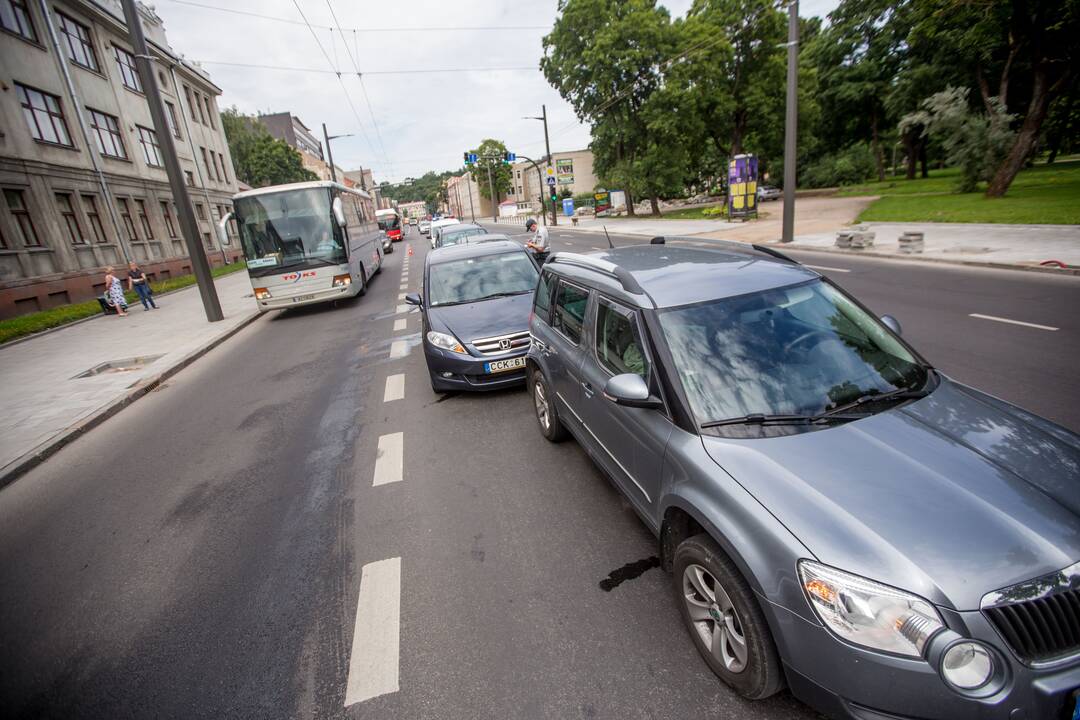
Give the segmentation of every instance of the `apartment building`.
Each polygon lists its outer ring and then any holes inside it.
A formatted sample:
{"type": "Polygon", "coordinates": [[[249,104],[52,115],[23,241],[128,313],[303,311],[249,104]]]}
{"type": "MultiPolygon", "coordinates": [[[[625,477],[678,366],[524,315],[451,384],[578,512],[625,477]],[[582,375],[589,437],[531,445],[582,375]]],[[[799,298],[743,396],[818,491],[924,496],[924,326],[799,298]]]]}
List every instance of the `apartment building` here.
{"type": "MultiPolygon", "coordinates": [[[[0,227],[0,318],[93,298],[103,292],[103,267],[137,261],[155,280],[192,271],[162,157],[162,146],[155,132],[118,0],[55,0],[45,3],[28,0],[0,0],[0,227]]],[[[213,224],[230,208],[237,184],[217,105],[221,91],[203,69],[185,60],[168,45],[162,20],[151,7],[139,2],[139,14],[154,61],[155,77],[166,105],[166,115],[196,213],[200,236],[213,264],[241,254],[236,243],[225,249],[218,246],[213,224]]]]}
{"type": "MultiPolygon", "coordinates": [[[[593,192],[599,182],[593,170],[593,155],[591,150],[582,150],[552,153],[550,165],[556,182],[555,187],[561,196],[566,189],[573,195],[593,192]]],[[[549,163],[540,160],[541,177],[538,177],[537,170],[529,162],[517,162],[512,167],[512,187],[506,198],[516,201],[520,212],[538,212],[540,205],[540,196],[548,197],[547,170],[549,163]]]]}
{"type": "Polygon", "coordinates": [[[272,136],[284,142],[295,149],[313,156],[321,160],[325,160],[322,144],[305,124],[296,116],[288,112],[258,115],[257,120],[264,125],[272,136]]]}
{"type": "Polygon", "coordinates": [[[494,206],[491,200],[481,195],[479,185],[472,177],[468,171],[459,176],[451,176],[446,182],[447,209],[456,217],[463,219],[476,219],[493,218],[494,206]]]}
{"type": "Polygon", "coordinates": [[[397,208],[402,215],[407,218],[415,218],[419,219],[427,216],[427,207],[425,201],[411,201],[397,204],[397,208]]]}

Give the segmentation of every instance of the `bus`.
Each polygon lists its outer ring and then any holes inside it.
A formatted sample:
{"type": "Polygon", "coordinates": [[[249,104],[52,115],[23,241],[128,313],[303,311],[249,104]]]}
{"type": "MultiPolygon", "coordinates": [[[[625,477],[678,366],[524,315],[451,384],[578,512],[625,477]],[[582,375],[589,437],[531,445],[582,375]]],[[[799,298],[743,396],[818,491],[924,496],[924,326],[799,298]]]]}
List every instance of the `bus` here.
{"type": "Polygon", "coordinates": [[[401,216],[397,209],[383,209],[376,211],[376,215],[379,228],[386,233],[392,242],[397,242],[403,240],[403,234],[401,216]]]}
{"type": "Polygon", "coordinates": [[[226,229],[229,219],[235,218],[256,302],[260,311],[314,304],[363,295],[372,277],[382,269],[383,251],[371,196],[366,192],[327,181],[313,181],[266,187],[242,192],[233,196],[233,210],[218,223],[218,236],[223,245],[231,243],[226,229]]]}

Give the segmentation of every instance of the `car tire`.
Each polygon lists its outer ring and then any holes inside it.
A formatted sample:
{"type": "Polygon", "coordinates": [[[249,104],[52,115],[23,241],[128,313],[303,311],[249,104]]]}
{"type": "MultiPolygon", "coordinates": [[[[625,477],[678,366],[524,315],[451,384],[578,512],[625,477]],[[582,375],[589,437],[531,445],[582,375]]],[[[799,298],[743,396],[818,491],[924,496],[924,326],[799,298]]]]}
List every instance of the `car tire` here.
{"type": "Polygon", "coordinates": [[[702,533],[682,541],[674,552],[672,581],[675,599],[694,645],[714,673],[743,697],[753,700],[768,698],[784,687],[784,679],[780,661],[766,620],[751,589],[734,564],[707,534],[702,533]]]}
{"type": "Polygon", "coordinates": [[[535,412],[541,433],[549,442],[560,442],[566,438],[568,432],[559,419],[554,401],[554,395],[551,391],[542,373],[534,370],[530,373],[528,386],[533,402],[535,412]]]}
{"type": "Polygon", "coordinates": [[[360,268],[360,288],[357,293],[356,297],[362,297],[366,295],[367,291],[367,280],[366,273],[362,265],[360,268]]]}

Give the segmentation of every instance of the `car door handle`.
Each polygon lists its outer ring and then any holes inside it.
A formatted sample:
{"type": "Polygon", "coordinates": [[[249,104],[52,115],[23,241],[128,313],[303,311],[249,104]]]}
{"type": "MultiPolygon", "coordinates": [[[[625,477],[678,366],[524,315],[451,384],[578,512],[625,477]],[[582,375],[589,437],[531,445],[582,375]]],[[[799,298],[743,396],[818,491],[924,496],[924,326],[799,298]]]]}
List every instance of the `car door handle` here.
{"type": "Polygon", "coordinates": [[[594,389],[592,384],[587,381],[582,381],[581,384],[586,393],[590,395],[594,393],[594,389]]]}

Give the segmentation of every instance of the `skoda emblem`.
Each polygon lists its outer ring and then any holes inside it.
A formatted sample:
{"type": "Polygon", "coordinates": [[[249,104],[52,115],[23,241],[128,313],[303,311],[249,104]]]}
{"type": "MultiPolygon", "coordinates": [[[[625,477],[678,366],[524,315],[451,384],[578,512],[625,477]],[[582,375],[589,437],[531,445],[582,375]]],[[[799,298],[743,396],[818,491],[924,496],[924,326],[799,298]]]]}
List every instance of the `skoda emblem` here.
{"type": "Polygon", "coordinates": [[[511,347],[511,340],[504,338],[499,341],[499,345],[502,350],[509,350],[511,347]]]}

